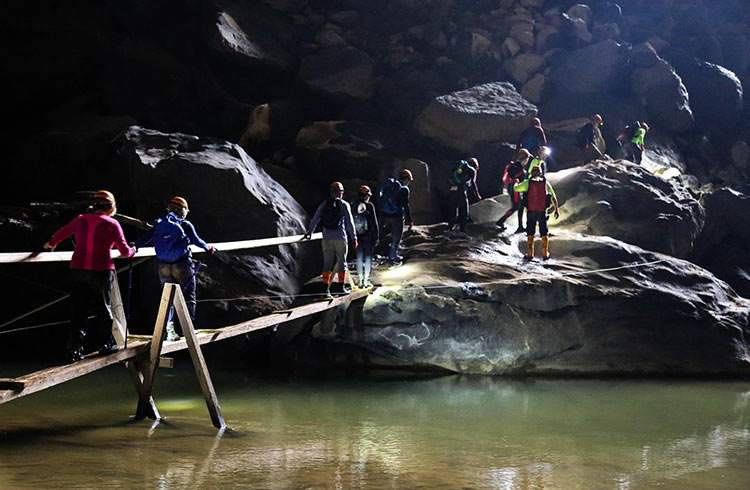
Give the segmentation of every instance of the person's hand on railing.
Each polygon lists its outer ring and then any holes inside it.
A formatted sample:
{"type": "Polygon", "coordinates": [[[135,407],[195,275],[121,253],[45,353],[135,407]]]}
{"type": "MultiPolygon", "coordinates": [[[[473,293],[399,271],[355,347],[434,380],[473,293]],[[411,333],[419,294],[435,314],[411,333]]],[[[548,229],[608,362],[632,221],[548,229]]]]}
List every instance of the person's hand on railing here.
{"type": "Polygon", "coordinates": [[[138,248],[135,242],[128,242],[129,247],[132,249],[134,254],[135,254],[138,252],[138,248]]]}
{"type": "Polygon", "coordinates": [[[213,246],[209,246],[209,248],[208,252],[213,255],[217,252],[217,249],[213,246]]]}
{"type": "Polygon", "coordinates": [[[301,240],[310,240],[311,238],[311,234],[309,233],[305,233],[302,238],[301,240]]]}
{"type": "Polygon", "coordinates": [[[43,245],[43,249],[45,250],[54,251],[56,247],[52,245],[48,242],[47,242],[43,245]]]}

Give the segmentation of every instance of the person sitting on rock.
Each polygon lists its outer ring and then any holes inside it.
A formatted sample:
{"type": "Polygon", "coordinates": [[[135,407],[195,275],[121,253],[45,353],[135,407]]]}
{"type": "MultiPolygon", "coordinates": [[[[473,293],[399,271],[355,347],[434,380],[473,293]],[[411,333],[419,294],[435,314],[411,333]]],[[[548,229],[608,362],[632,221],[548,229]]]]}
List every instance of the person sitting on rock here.
{"type": "Polygon", "coordinates": [[[626,128],[621,138],[627,140],[623,146],[624,157],[637,164],[641,165],[643,152],[645,151],[644,138],[650,127],[644,122],[639,122],[641,123],[631,125],[626,128]]]}
{"type": "MultiPolygon", "coordinates": [[[[192,259],[191,244],[197,245],[213,255],[217,250],[199,237],[192,223],[186,219],[189,209],[187,201],[179,196],[174,196],[167,204],[167,214],[163,217],[156,220],[153,227],[136,240],[136,246],[140,248],[152,242],[154,246],[158,263],[158,274],[162,289],[165,283],[179,284],[186,302],[191,319],[195,320],[197,302],[196,295],[196,270],[192,259]]],[[[174,316],[174,309],[170,308],[166,329],[168,341],[177,341],[183,334],[181,324],[175,329],[174,316]]]]}
{"type": "Polygon", "coordinates": [[[111,290],[115,272],[110,252],[114,245],[123,257],[133,257],[134,251],[126,242],[120,225],[113,217],[117,210],[114,196],[106,190],[100,190],[93,194],[89,211],[77,217],[53,234],[49,241],[43,245],[44,249],[54,251],[59,243],[72,235],[76,241],[70,267],[71,297],[71,328],[67,344],[66,361],[70,363],[82,360],[84,356],[84,339],[89,336],[89,344],[96,346],[100,354],[116,352],[119,348],[112,335],[111,290]],[[93,323],[89,321],[89,309],[93,306],[94,313],[93,323]]]}
{"type": "Polygon", "coordinates": [[[606,150],[606,144],[601,132],[600,127],[603,123],[602,117],[598,114],[594,114],[587,123],[578,130],[578,144],[581,149],[583,162],[587,163],[594,160],[603,158],[606,150]]]}
{"type": "Polygon", "coordinates": [[[311,220],[303,238],[308,240],[319,224],[322,228],[323,238],[322,242],[323,260],[323,270],[321,276],[326,289],[326,298],[332,298],[331,287],[333,272],[337,268],[335,294],[347,294],[345,285],[347,268],[346,259],[348,251],[348,240],[353,240],[354,248],[358,245],[357,236],[349,203],[343,200],[344,188],[342,184],[336,181],[329,186],[330,198],[323,201],[316,210],[311,220]]]}
{"type": "Polygon", "coordinates": [[[389,178],[383,187],[380,192],[379,198],[382,220],[389,226],[391,233],[391,243],[388,258],[389,265],[393,266],[397,266],[402,263],[403,259],[398,253],[403,233],[404,222],[408,223],[408,230],[412,229],[414,225],[411,214],[410,205],[410,191],[408,186],[413,180],[413,176],[410,170],[404,168],[400,173],[398,179],[389,178]]]}
{"type": "Polygon", "coordinates": [[[372,193],[370,188],[366,185],[362,185],[359,189],[359,196],[352,204],[353,221],[358,243],[356,250],[356,260],[359,285],[360,288],[366,288],[373,287],[370,278],[374,248],[378,245],[379,231],[378,222],[374,205],[370,200],[372,193]]]}
{"type": "Polygon", "coordinates": [[[450,233],[458,222],[461,234],[466,237],[466,226],[468,219],[468,208],[469,210],[467,191],[474,186],[476,172],[473,166],[466,160],[460,160],[458,164],[451,172],[449,176],[449,189],[448,193],[451,208],[446,231],[450,233]]]}
{"type": "Polygon", "coordinates": [[[526,229],[528,249],[525,259],[532,260],[534,256],[534,238],[537,222],[539,225],[539,230],[542,241],[542,258],[546,261],[549,257],[549,249],[547,219],[547,210],[553,206],[555,219],[559,218],[559,208],[554,189],[542,174],[539,166],[533,168],[528,179],[515,185],[514,190],[518,192],[525,192],[526,196],[524,204],[527,209],[527,225],[526,229]]]}
{"type": "Polygon", "coordinates": [[[514,185],[522,180],[525,174],[524,167],[531,157],[531,153],[522,147],[518,152],[516,158],[507,164],[503,176],[503,184],[509,195],[511,202],[511,206],[501,218],[496,223],[501,229],[505,229],[504,223],[513,213],[517,211],[518,221],[518,226],[515,233],[522,233],[525,229],[523,225],[523,211],[524,209],[520,193],[514,190],[514,185]]]}
{"type": "Polygon", "coordinates": [[[536,117],[531,120],[531,125],[522,132],[517,146],[517,150],[523,148],[530,150],[534,148],[545,146],[547,145],[547,141],[545,133],[542,127],[542,124],[539,118],[536,117]]]}

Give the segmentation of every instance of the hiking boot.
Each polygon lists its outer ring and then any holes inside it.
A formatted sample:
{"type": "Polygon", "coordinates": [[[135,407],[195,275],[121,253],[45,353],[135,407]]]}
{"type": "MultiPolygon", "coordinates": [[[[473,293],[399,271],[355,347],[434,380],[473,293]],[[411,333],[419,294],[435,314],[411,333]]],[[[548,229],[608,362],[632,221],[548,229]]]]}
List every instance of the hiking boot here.
{"type": "Polygon", "coordinates": [[[166,340],[172,342],[172,341],[176,341],[180,339],[179,335],[176,332],[173,322],[168,322],[166,328],[167,329],[167,333],[166,340]]]}
{"type": "Polygon", "coordinates": [[[121,347],[115,343],[110,343],[106,344],[101,348],[98,350],[99,355],[105,355],[112,354],[121,350],[121,347]]]}
{"type": "Polygon", "coordinates": [[[84,359],[84,353],[82,347],[78,347],[73,349],[69,351],[66,357],[66,364],[70,364],[84,359]]]}
{"type": "Polygon", "coordinates": [[[525,228],[526,227],[520,226],[514,231],[515,234],[524,233],[526,231],[525,228]]]}
{"type": "Polygon", "coordinates": [[[334,299],[332,293],[331,295],[331,291],[328,289],[327,289],[324,294],[324,298],[327,300],[331,300],[334,299]]]}
{"type": "Polygon", "coordinates": [[[499,231],[503,231],[507,228],[506,227],[503,220],[499,220],[496,222],[496,226],[501,230],[499,231]]]}

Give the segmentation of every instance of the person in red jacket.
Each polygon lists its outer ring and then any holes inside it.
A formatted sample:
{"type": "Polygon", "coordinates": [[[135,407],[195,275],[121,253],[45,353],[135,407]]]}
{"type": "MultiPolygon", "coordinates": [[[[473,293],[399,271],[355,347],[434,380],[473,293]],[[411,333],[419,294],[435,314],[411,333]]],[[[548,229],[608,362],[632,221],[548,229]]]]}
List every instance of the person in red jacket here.
{"type": "Polygon", "coordinates": [[[84,338],[89,337],[88,344],[96,347],[100,354],[112,353],[119,349],[112,335],[112,318],[110,308],[110,292],[115,273],[110,251],[114,245],[123,257],[130,257],[134,255],[133,249],[127,244],[121,227],[112,217],[116,212],[116,203],[113,195],[109,191],[101,190],[94,194],[89,212],[78,216],[55,233],[48,242],[44,244],[44,249],[53,251],[59,243],[72,235],[76,241],[70,267],[71,297],[71,327],[67,348],[67,362],[74,362],[84,358],[84,338]],[[95,314],[93,324],[89,323],[89,310],[92,306],[95,314]]]}
{"type": "Polygon", "coordinates": [[[501,230],[505,230],[505,221],[515,212],[517,212],[518,220],[518,225],[515,233],[521,233],[526,230],[523,224],[523,217],[524,209],[522,199],[520,193],[514,190],[514,185],[522,180],[524,176],[524,169],[532,155],[528,150],[521,148],[517,154],[516,159],[507,164],[503,176],[503,183],[510,197],[511,202],[511,206],[501,218],[495,223],[501,230]]]}
{"type": "Polygon", "coordinates": [[[543,260],[549,259],[549,246],[547,220],[548,211],[553,208],[555,219],[559,218],[559,208],[557,199],[553,188],[543,175],[540,166],[532,167],[529,178],[520,183],[514,185],[514,190],[518,192],[526,192],[525,203],[527,210],[527,229],[526,227],[528,251],[524,258],[531,261],[534,256],[534,236],[538,222],[542,245],[542,256],[543,260]]]}

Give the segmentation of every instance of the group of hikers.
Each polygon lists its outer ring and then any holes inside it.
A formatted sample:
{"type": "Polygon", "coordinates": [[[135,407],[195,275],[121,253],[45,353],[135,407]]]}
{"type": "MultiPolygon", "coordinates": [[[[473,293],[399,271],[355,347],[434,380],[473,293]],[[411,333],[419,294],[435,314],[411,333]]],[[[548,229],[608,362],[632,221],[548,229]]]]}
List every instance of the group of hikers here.
{"type": "MultiPolygon", "coordinates": [[[[43,247],[53,251],[62,241],[71,236],[76,240],[70,267],[72,328],[67,347],[67,361],[72,362],[82,359],[87,347],[100,353],[112,353],[119,349],[111,333],[110,291],[115,271],[110,252],[113,246],[125,257],[132,257],[138,248],[153,242],[156,253],[160,284],[175,283],[181,287],[192,320],[196,312],[196,269],[191,256],[190,245],[196,245],[211,253],[217,251],[198,236],[193,225],[186,219],[189,209],[187,201],[178,195],[170,199],[164,216],[155,221],[153,227],[131,244],[126,242],[121,226],[113,217],[117,210],[114,195],[102,189],[93,194],[89,211],[78,216],[55,233],[43,247]],[[89,313],[93,309],[95,325],[89,325],[89,313]]],[[[308,240],[320,224],[322,229],[323,271],[321,275],[327,299],[334,294],[346,294],[347,255],[350,241],[355,249],[359,288],[372,288],[371,277],[373,256],[381,234],[381,225],[390,229],[391,239],[386,263],[391,267],[401,266],[403,259],[399,252],[404,226],[410,231],[414,225],[411,213],[409,184],[413,181],[412,171],[403,168],[396,178],[389,178],[378,193],[379,213],[371,200],[373,193],[367,185],[360,185],[357,198],[350,204],[343,199],[344,187],[338,180],[329,186],[329,198],[319,204],[302,238],[308,240]]],[[[523,256],[527,260],[534,259],[534,238],[538,227],[541,238],[543,260],[550,258],[547,219],[552,214],[559,218],[559,206],[553,187],[546,179],[547,139],[539,119],[535,117],[518,141],[515,158],[505,166],[502,182],[510,197],[511,206],[495,224],[504,231],[506,219],[517,213],[517,233],[527,232],[528,252],[523,256]],[[526,226],[522,221],[526,209],[526,226]]],[[[481,201],[476,181],[480,163],[475,157],[457,162],[448,175],[447,189],[450,212],[447,220],[446,237],[467,238],[466,227],[469,220],[469,193],[481,201]],[[452,235],[456,224],[459,228],[458,235],[452,235]]],[[[576,134],[584,161],[602,157],[604,152],[601,115],[595,114],[576,134]]],[[[644,148],[644,137],[649,128],[645,123],[636,122],[628,126],[620,136],[625,154],[639,164],[644,148]]],[[[167,340],[176,340],[183,334],[170,309],[167,326],[167,340]]]]}

